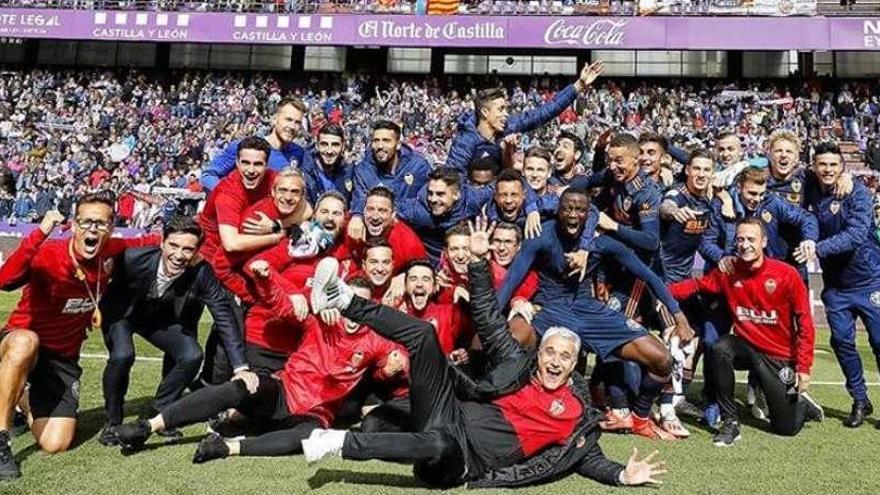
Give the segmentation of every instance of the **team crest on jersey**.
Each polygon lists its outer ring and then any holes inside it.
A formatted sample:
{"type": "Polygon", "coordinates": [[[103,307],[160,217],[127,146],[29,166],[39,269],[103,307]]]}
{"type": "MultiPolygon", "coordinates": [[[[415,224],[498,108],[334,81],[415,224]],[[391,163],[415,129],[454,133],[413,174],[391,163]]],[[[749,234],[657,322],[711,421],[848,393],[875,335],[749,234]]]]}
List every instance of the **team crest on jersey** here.
{"type": "Polygon", "coordinates": [[[870,300],[871,304],[875,306],[880,307],[880,291],[873,291],[870,296],[870,300]]]}
{"type": "Polygon", "coordinates": [[[777,282],[773,279],[769,279],[764,283],[765,288],[769,294],[770,294],[774,293],[777,287],[777,282]]]}
{"type": "Polygon", "coordinates": [[[103,261],[103,269],[104,273],[108,274],[112,274],[114,267],[114,260],[113,258],[109,258],[103,261]]]}
{"type": "Polygon", "coordinates": [[[617,297],[611,296],[608,300],[606,304],[608,308],[612,310],[613,311],[620,311],[622,306],[621,302],[617,297]]]}
{"type": "Polygon", "coordinates": [[[349,193],[352,192],[353,188],[353,181],[350,179],[349,179],[345,181],[345,188],[349,193]]]}
{"type": "Polygon", "coordinates": [[[404,177],[404,182],[409,186],[411,186],[414,182],[414,175],[411,173],[407,173],[404,177]]]}
{"type": "Polygon", "coordinates": [[[773,219],[771,212],[765,210],[761,215],[762,220],[766,223],[770,223],[773,219]]]}
{"type": "Polygon", "coordinates": [[[291,167],[298,168],[299,163],[297,159],[294,157],[292,157],[289,161],[289,166],[291,167]]]}
{"type": "Polygon", "coordinates": [[[624,199],[622,204],[623,210],[627,211],[631,208],[632,204],[632,199],[628,197],[624,199]]]}
{"type": "Polygon", "coordinates": [[[360,368],[363,363],[365,356],[364,352],[360,351],[357,351],[352,354],[350,361],[350,368],[354,370],[355,369],[360,368]]]}
{"type": "Polygon", "coordinates": [[[549,408],[550,414],[556,417],[560,416],[564,413],[566,409],[564,404],[562,400],[556,398],[551,404],[549,408]]]}
{"type": "Polygon", "coordinates": [[[800,180],[796,179],[791,183],[791,188],[794,193],[798,193],[800,192],[802,188],[802,184],[800,180]]]}
{"type": "Polygon", "coordinates": [[[791,367],[785,366],[778,371],[778,377],[784,384],[789,385],[793,385],[795,382],[795,372],[791,367]]]}
{"type": "Polygon", "coordinates": [[[832,214],[835,215],[839,212],[840,208],[840,203],[837,201],[833,201],[830,205],[829,209],[832,214]]]}

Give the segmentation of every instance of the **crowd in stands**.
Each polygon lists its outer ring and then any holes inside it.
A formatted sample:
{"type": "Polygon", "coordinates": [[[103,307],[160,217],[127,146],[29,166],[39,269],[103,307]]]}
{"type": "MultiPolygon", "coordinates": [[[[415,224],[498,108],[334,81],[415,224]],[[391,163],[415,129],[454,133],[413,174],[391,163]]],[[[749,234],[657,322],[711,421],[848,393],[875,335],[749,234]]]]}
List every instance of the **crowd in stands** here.
{"type": "MultiPolygon", "coordinates": [[[[401,124],[405,142],[424,155],[433,166],[444,163],[461,114],[473,106],[471,87],[496,84],[507,86],[512,112],[527,110],[553,97],[563,80],[545,76],[528,80],[481,80],[471,77],[315,76],[284,82],[270,76],[187,72],[162,80],[138,72],[64,71],[37,69],[3,73],[0,77],[0,155],[2,162],[0,217],[14,222],[36,222],[54,206],[68,212],[73,198],[87,190],[110,189],[121,196],[120,226],[147,227],[164,213],[168,198],[157,194],[157,188],[177,188],[176,193],[190,192],[194,201],[184,201],[191,209],[199,195],[201,170],[234,138],[267,132],[274,107],[283,96],[298,95],[308,106],[300,145],[312,143],[319,128],[327,122],[343,124],[346,133],[348,162],[355,163],[364,157],[371,122],[383,117],[401,124]]],[[[658,132],[685,149],[701,143],[709,145],[719,130],[733,130],[743,137],[747,155],[761,154],[766,137],[775,129],[790,129],[807,143],[831,137],[854,142],[866,153],[866,163],[878,153],[876,141],[880,119],[880,94],[877,87],[862,83],[798,82],[790,81],[722,83],[709,80],[684,82],[604,79],[580,97],[551,124],[533,133],[507,140],[518,161],[530,144],[549,144],[562,128],[571,130],[591,145],[605,129],[658,132]]],[[[581,163],[588,168],[592,159],[588,150],[581,163]]]]}

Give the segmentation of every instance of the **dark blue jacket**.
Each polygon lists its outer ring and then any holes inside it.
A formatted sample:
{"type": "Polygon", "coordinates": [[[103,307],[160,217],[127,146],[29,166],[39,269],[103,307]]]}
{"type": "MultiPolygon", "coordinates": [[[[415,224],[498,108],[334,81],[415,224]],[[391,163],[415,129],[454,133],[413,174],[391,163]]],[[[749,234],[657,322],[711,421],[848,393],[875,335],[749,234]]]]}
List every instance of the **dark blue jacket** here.
{"type": "Polygon", "coordinates": [[[463,186],[460,197],[453,205],[450,211],[442,217],[435,217],[431,212],[427,202],[427,188],[422,188],[417,197],[397,201],[396,208],[397,216],[411,226],[424,243],[429,258],[434,265],[439,265],[439,261],[445,245],[445,232],[462,221],[474,217],[480,213],[484,205],[492,201],[493,195],[493,189],[489,187],[475,188],[468,186],[463,186]]]}
{"type": "Polygon", "coordinates": [[[715,197],[712,202],[712,211],[709,227],[705,233],[699,247],[699,251],[708,264],[714,267],[724,255],[733,255],[735,248],[735,232],[736,222],[744,218],[755,217],[762,219],[768,239],[766,251],[771,258],[784,261],[792,248],[780,235],[781,228],[786,225],[797,229],[800,234],[800,240],[818,240],[818,226],[815,218],[803,209],[792,205],[772,194],[767,194],[755,211],[750,212],[745,209],[740,194],[736,188],[732,188],[730,192],[734,203],[735,219],[725,219],[721,212],[723,203],[715,197]]]}
{"type": "MultiPolygon", "coordinates": [[[[204,170],[200,179],[202,186],[208,191],[213,190],[221,179],[225,177],[235,169],[238,146],[241,140],[234,140],[223,151],[215,157],[209,167],[204,170]]],[[[298,144],[290,143],[279,150],[274,148],[271,149],[268,161],[268,168],[275,171],[279,171],[289,166],[299,166],[302,160],[304,151],[298,144]]]]}
{"type": "Polygon", "coordinates": [[[372,153],[368,151],[362,161],[355,166],[352,174],[353,186],[351,201],[351,213],[356,214],[362,214],[368,192],[372,188],[379,185],[387,187],[393,191],[398,205],[402,200],[416,198],[422,188],[427,182],[427,177],[431,170],[431,166],[424,157],[406,145],[402,145],[398,153],[399,160],[396,169],[393,174],[387,174],[379,170],[373,160],[372,153]]]}
{"type": "Polygon", "coordinates": [[[871,194],[865,186],[857,181],[852,192],[847,196],[838,200],[831,191],[826,193],[816,188],[809,188],[806,199],[806,207],[818,219],[819,233],[819,241],[817,247],[825,288],[846,289],[874,288],[880,286],[880,245],[872,234],[873,216],[873,207],[871,194]]]}
{"type": "MultiPolygon", "coordinates": [[[[534,268],[538,274],[539,281],[535,302],[541,305],[560,305],[570,306],[580,300],[594,300],[592,292],[592,282],[589,276],[580,281],[577,276],[568,276],[570,270],[564,255],[576,251],[578,247],[579,239],[573,239],[563,233],[554,219],[544,223],[541,235],[537,238],[525,240],[509,268],[503,285],[498,294],[499,303],[502,308],[506,307],[515,290],[519,287],[530,269],[534,268]]],[[[637,257],[633,251],[620,242],[606,235],[600,235],[594,239],[592,252],[589,260],[588,273],[594,272],[604,258],[616,260],[628,270],[631,275],[646,282],[656,297],[662,301],[672,313],[678,312],[679,308],[660,277],[655,274],[637,257]]]]}
{"type": "Polygon", "coordinates": [[[458,169],[462,174],[466,174],[473,159],[485,156],[492,156],[497,158],[497,163],[501,163],[500,141],[504,136],[529,131],[545,124],[555,118],[574,102],[577,92],[572,84],[557,93],[552,100],[533,109],[519,114],[509,116],[504,129],[493,141],[486,140],[477,130],[477,118],[474,112],[467,112],[461,115],[458,121],[458,131],[452,143],[447,159],[446,165],[458,169]]]}
{"type": "Polygon", "coordinates": [[[329,191],[335,191],[341,193],[349,203],[353,189],[353,166],[343,161],[336,166],[332,173],[327,173],[322,166],[314,146],[310,146],[304,153],[300,167],[305,179],[308,200],[314,206],[321,195],[329,191]]]}
{"type": "Polygon", "coordinates": [[[663,201],[673,201],[678,208],[686,207],[698,211],[704,212],[701,216],[684,224],[678,222],[674,220],[661,220],[661,244],[660,257],[662,264],[664,279],[667,283],[680,281],[692,277],[695,257],[699,245],[703,235],[709,227],[712,206],[709,198],[693,196],[688,190],[685,184],[677,184],[664,195],[663,201]]]}

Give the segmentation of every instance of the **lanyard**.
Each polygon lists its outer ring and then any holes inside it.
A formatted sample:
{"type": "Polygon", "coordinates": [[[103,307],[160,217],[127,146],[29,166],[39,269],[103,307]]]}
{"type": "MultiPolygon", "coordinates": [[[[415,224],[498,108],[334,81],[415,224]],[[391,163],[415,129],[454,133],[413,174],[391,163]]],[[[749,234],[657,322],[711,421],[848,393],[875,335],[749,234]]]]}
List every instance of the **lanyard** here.
{"type": "Polygon", "coordinates": [[[102,315],[99,306],[99,302],[101,295],[101,278],[102,264],[100,258],[98,265],[98,274],[94,294],[88,283],[86,273],[77,260],[74,253],[73,244],[74,241],[72,237],[68,245],[68,253],[75,269],[75,276],[78,280],[82,281],[86,289],[90,299],[93,303],[94,309],[91,321],[91,329],[100,328],[102,323],[102,315]]]}

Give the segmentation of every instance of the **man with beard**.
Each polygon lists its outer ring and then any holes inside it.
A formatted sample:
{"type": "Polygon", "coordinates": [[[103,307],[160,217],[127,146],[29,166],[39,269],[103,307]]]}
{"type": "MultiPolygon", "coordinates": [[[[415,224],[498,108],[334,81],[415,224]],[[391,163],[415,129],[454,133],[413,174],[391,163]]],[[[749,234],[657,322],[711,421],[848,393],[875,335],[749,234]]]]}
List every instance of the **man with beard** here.
{"type": "Polygon", "coordinates": [[[301,167],[307,180],[308,201],[313,205],[323,193],[332,190],[341,193],[348,201],[351,196],[353,187],[352,174],[353,166],[343,160],[346,149],[343,128],[337,124],[326,124],[318,131],[317,144],[305,151],[301,167]]]}
{"type": "Polygon", "coordinates": [[[656,133],[650,132],[644,132],[639,137],[639,153],[638,157],[639,165],[644,173],[664,189],[672,185],[673,178],[671,170],[663,167],[663,161],[671,159],[667,153],[668,147],[668,141],[662,136],[656,133]]]}
{"type": "MultiPolygon", "coordinates": [[[[457,305],[433,302],[432,297],[436,290],[436,279],[434,267],[426,260],[416,260],[407,265],[405,272],[405,299],[400,310],[411,316],[430,323],[436,333],[440,349],[446,357],[456,364],[465,364],[469,358],[467,347],[473,338],[472,325],[457,305]]],[[[361,431],[372,432],[411,431],[411,414],[408,377],[403,376],[395,383],[386,385],[388,400],[372,409],[364,416],[361,426],[361,431]]],[[[401,352],[406,356],[406,350],[402,348],[401,352]]]]}
{"type": "Polygon", "coordinates": [[[102,329],[109,356],[103,377],[103,390],[108,423],[98,440],[105,445],[116,445],[116,427],[122,423],[124,398],[128,388],[129,375],[135,359],[133,337],[135,332],[164,353],[166,363],[161,381],[150,409],[154,411],[177,400],[196,376],[202,363],[202,353],[198,340],[198,322],[207,305],[235,373],[248,369],[244,354],[241,323],[235,312],[235,301],[219,282],[206,262],[193,263],[202,239],[202,230],[191,218],[175,217],[164,226],[162,246],[126,250],[101,303],[104,320],[102,329]]]}
{"type": "MultiPolygon", "coordinates": [[[[294,142],[300,134],[302,127],[302,120],[307,110],[305,104],[297,98],[284,98],[279,102],[272,120],[272,128],[268,135],[265,139],[269,145],[265,162],[271,170],[278,171],[289,166],[297,166],[303,161],[303,149],[294,142]]],[[[239,149],[244,140],[231,142],[224,151],[215,157],[210,166],[203,171],[201,181],[204,188],[208,191],[215,189],[224,178],[230,174],[237,165],[240,155],[239,149]]]]}
{"type": "MultiPolygon", "coordinates": [[[[275,456],[296,454],[300,451],[300,443],[313,429],[332,425],[342,403],[368,373],[375,371],[382,377],[385,372],[385,359],[394,349],[394,344],[373,332],[370,328],[343,317],[337,322],[326,324],[311,316],[299,323],[289,299],[290,294],[279,288],[269,288],[265,291],[279,295],[273,302],[276,316],[288,320],[291,328],[300,328],[302,342],[286,362],[283,369],[274,374],[243,372],[229,382],[200,389],[161,409],[158,414],[148,419],[124,424],[118,428],[118,437],[125,449],[139,449],[154,433],[203,421],[229,409],[235,409],[237,414],[249,420],[262,422],[273,431],[241,440],[229,440],[212,433],[200,441],[193,458],[193,463],[202,463],[231,456],[275,456]]],[[[265,261],[247,265],[261,284],[267,283],[270,267],[265,261]]],[[[366,280],[356,279],[351,289],[360,297],[370,298],[366,280]]]]}
{"type": "MultiPolygon", "coordinates": [[[[666,192],[660,207],[661,229],[660,261],[665,283],[677,282],[691,277],[694,269],[695,258],[700,241],[709,224],[711,209],[712,182],[714,170],[714,157],[706,150],[698,149],[692,153],[684,171],[686,179],[684,183],[676,185],[666,192]]],[[[718,331],[714,326],[715,319],[708,316],[723,310],[719,299],[707,297],[703,298],[695,297],[681,302],[681,308],[691,323],[696,323],[697,331],[704,346],[704,353],[708,356],[711,351],[711,346],[718,338],[718,331]]],[[[689,406],[682,401],[692,378],[693,363],[685,362],[682,379],[682,388],[674,393],[667,391],[661,396],[660,405],[663,429],[679,437],[690,435],[676,416],[675,401],[679,398],[683,408],[689,406]]],[[[707,364],[704,368],[704,376],[710,377],[711,369],[707,364]]],[[[712,386],[708,378],[704,390],[712,386]]]]}
{"type": "Polygon", "coordinates": [[[493,193],[492,188],[474,188],[462,183],[461,175],[454,169],[449,167],[440,167],[430,172],[427,185],[419,194],[419,198],[397,201],[398,216],[413,228],[418,231],[430,260],[435,264],[439,263],[444,246],[446,231],[464,220],[471,218],[479,214],[483,206],[491,200],[493,193]]]}
{"type": "Polygon", "coordinates": [[[474,111],[464,113],[458,120],[458,131],[451,145],[446,164],[455,169],[464,176],[467,176],[468,168],[474,159],[480,157],[491,157],[500,166],[502,162],[501,142],[506,136],[527,132],[543,125],[555,118],[573,103],[579,92],[586,92],[588,88],[603,71],[603,63],[600,61],[584,66],[577,81],[558,92],[552,100],[532,110],[509,117],[507,96],[501,88],[492,88],[479,91],[474,99],[474,111]]]}
{"type": "Polygon", "coordinates": [[[705,276],[672,284],[670,290],[677,299],[683,300],[699,292],[722,296],[734,318],[734,333],[722,336],[714,346],[710,364],[714,383],[713,391],[721,408],[722,426],[713,439],[715,446],[728,447],[741,438],[736,405],[734,401],[735,381],[734,369],[747,369],[753,371],[767,399],[771,429],[779,435],[795,436],[801,429],[805,420],[821,421],[824,417],[822,409],[805,393],[809,385],[813,360],[815,334],[807,292],[795,269],[781,261],[765,258],[764,252],[767,247],[767,236],[762,219],[752,217],[740,220],[735,228],[737,257],[730,272],[714,271],[705,276]]]}
{"type": "Polygon", "coordinates": [[[64,218],[56,211],[47,212],[39,226],[26,236],[0,268],[0,289],[8,291],[22,289],[21,297],[0,334],[0,479],[9,480],[21,477],[21,472],[12,455],[9,434],[13,412],[26,383],[30,383],[27,399],[30,411],[31,430],[39,448],[48,453],[57,453],[67,450],[74,439],[82,370],[78,361],[87,328],[100,328],[102,317],[98,304],[113,273],[113,259],[130,247],[158,244],[158,236],[148,236],[138,239],[111,239],[114,223],[114,198],[110,192],[98,192],[79,197],[72,224],[73,236],[69,239],[48,239],[51,232],[64,218]]]}
{"type": "Polygon", "coordinates": [[[353,189],[351,201],[352,218],[349,223],[348,235],[355,240],[364,240],[366,235],[363,217],[366,195],[371,188],[381,185],[390,189],[398,201],[415,198],[426,183],[431,167],[423,157],[407,145],[401,143],[401,129],[397,124],[381,119],[373,125],[371,152],[353,170],[353,189]]]}
{"type": "Polygon", "coordinates": [[[573,471],[607,484],[637,484],[657,482],[654,477],[662,473],[658,465],[636,460],[635,453],[626,467],[607,459],[598,447],[597,414],[584,394],[582,377],[573,372],[580,349],[580,340],[574,332],[562,327],[549,328],[537,352],[523,349],[510,337],[491,286],[491,278],[484,258],[489,248],[489,232],[478,226],[475,230],[469,274],[475,281],[475,320],[492,366],[479,382],[463,376],[444,358],[432,325],[355,296],[350,288],[332,275],[338,270],[333,259],[322,260],[311,302],[315,310],[334,308],[350,318],[372,326],[378,333],[405,346],[410,353],[411,400],[413,433],[365,433],[318,429],[301,443],[306,460],[313,463],[331,454],[354,460],[376,459],[413,463],[416,477],[432,487],[449,488],[466,483],[470,488],[523,486],[557,478],[573,471]]]}
{"type": "MultiPolygon", "coordinates": [[[[851,413],[843,422],[844,426],[853,428],[861,426],[874,410],[869,399],[860,356],[856,344],[856,317],[860,318],[865,325],[872,351],[880,367],[880,270],[880,244],[872,234],[872,196],[866,186],[857,181],[851,193],[841,199],[835,196],[835,186],[843,173],[844,163],[840,150],[835,143],[823,143],[815,147],[813,169],[820,187],[807,190],[806,205],[818,220],[820,239],[815,248],[821,265],[824,285],[822,299],[831,333],[831,346],[846,379],[846,388],[853,400],[851,413]]],[[[804,257],[802,252],[796,254],[804,257]]]]}
{"type": "MultiPolygon", "coordinates": [[[[378,186],[371,189],[367,196],[364,209],[364,221],[366,228],[366,238],[368,242],[372,239],[385,239],[394,253],[393,273],[398,274],[411,261],[418,259],[423,259],[427,256],[424,245],[418,235],[404,222],[396,218],[396,206],[394,193],[389,189],[383,186],[378,186]]],[[[347,246],[354,259],[363,259],[364,244],[346,237],[347,246]]]]}
{"type": "Polygon", "coordinates": [[[275,172],[267,170],[267,160],[270,154],[270,146],[264,139],[256,137],[250,137],[241,141],[237,147],[237,155],[236,170],[218,183],[216,188],[209,194],[204,208],[197,219],[205,234],[205,240],[200,250],[202,257],[212,263],[218,251],[235,252],[252,251],[277,244],[285,235],[282,231],[265,234],[249,234],[246,227],[242,233],[239,229],[245,219],[242,214],[251,205],[268,196],[274,179],[275,172]]]}
{"type": "MultiPolygon", "coordinates": [[[[638,395],[633,405],[633,433],[653,438],[664,436],[650,417],[651,406],[671,377],[672,360],[668,350],[641,325],[610,308],[593,297],[591,283],[571,274],[573,253],[582,234],[591,207],[588,193],[582,189],[569,188],[561,195],[559,212],[556,220],[547,221],[540,237],[525,241],[509,270],[498,296],[502,308],[506,307],[515,289],[519,287],[531,267],[538,271],[539,285],[533,301],[542,308],[531,321],[532,332],[540,336],[550,327],[564,325],[578,333],[591,351],[604,361],[611,357],[636,362],[644,368],[638,395]]],[[[605,234],[595,239],[587,271],[591,273],[604,258],[614,258],[630,272],[627,276],[644,281],[675,317],[675,334],[684,342],[690,341],[694,333],[660,279],[625,246],[605,234]]],[[[530,336],[526,334],[517,336],[521,342],[530,336]]]]}
{"type": "Polygon", "coordinates": [[[505,169],[496,178],[494,189],[493,201],[484,208],[484,213],[492,222],[499,221],[510,222],[524,228],[526,224],[526,215],[525,206],[527,185],[521,173],[511,169],[505,169]]]}
{"type": "Polygon", "coordinates": [[[556,137],[556,145],[553,155],[553,161],[554,169],[553,174],[549,181],[550,186],[555,187],[561,187],[571,185],[573,181],[579,177],[581,173],[578,166],[583,156],[585,148],[583,141],[575,134],[569,131],[563,131],[556,137]]]}
{"type": "MultiPolygon", "coordinates": [[[[297,169],[289,167],[279,172],[274,179],[269,197],[263,198],[247,208],[241,215],[243,222],[240,229],[253,235],[263,235],[284,232],[311,219],[313,210],[305,199],[306,185],[302,173],[297,169]]],[[[235,252],[217,251],[212,264],[217,277],[223,284],[228,289],[241,300],[243,304],[252,305],[254,301],[253,292],[242,272],[243,264],[260,249],[235,252]]]]}

